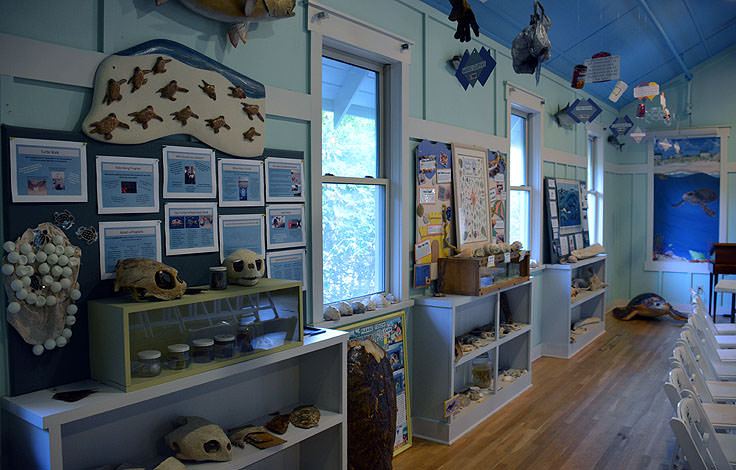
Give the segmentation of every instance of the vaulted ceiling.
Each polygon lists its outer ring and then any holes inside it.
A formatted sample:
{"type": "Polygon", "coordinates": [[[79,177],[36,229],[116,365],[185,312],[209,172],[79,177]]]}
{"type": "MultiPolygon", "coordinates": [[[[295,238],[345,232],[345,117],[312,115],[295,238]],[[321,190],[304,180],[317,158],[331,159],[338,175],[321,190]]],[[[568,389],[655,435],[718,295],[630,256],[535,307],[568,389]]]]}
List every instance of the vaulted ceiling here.
{"type": "MultiPolygon", "coordinates": [[[[608,104],[619,108],[634,100],[630,88],[642,82],[652,81],[663,84],[736,43],[736,0],[543,0],[543,6],[552,23],[548,33],[552,46],[552,58],[542,66],[563,78],[571,79],[574,66],[598,52],[604,51],[620,56],[621,77],[630,87],[627,94],[616,103],[609,102],[608,96],[615,82],[586,83],[585,90],[608,104]]],[[[475,14],[481,33],[510,48],[514,38],[529,22],[534,2],[530,0],[515,1],[499,0],[467,0],[475,14]]],[[[449,0],[420,0],[448,15],[451,9],[449,0]]]]}

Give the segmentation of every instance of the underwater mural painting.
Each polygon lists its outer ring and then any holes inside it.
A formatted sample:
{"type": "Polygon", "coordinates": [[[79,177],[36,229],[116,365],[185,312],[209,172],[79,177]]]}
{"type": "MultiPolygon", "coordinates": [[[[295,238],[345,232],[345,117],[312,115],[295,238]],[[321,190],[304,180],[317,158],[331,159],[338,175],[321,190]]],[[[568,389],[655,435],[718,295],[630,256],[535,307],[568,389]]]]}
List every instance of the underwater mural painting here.
{"type": "Polygon", "coordinates": [[[695,138],[671,138],[655,139],[653,147],[653,221],[651,262],[666,262],[668,271],[672,269],[671,261],[681,265],[679,271],[704,272],[713,244],[719,241],[719,225],[721,137],[700,137],[695,138]]]}

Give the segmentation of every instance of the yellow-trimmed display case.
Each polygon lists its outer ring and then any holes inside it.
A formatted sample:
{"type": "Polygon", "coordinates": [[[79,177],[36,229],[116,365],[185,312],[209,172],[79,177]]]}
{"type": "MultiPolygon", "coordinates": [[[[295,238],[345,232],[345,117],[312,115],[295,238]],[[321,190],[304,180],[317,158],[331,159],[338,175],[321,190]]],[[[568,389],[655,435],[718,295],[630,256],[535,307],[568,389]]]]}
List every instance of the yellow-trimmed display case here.
{"type": "MultiPolygon", "coordinates": [[[[90,361],[92,378],[125,391],[133,391],[266,355],[303,344],[302,282],[263,278],[253,287],[229,286],[223,290],[208,290],[169,301],[155,300],[139,302],[127,297],[94,300],[88,303],[90,343],[90,361]],[[183,364],[173,359],[176,354],[168,352],[171,345],[188,345],[191,359],[195,354],[195,345],[222,338],[234,338],[232,357],[220,354],[209,359],[191,360],[185,368],[176,369],[183,364]],[[161,352],[158,370],[144,363],[139,352],[161,352]]],[[[217,346],[228,343],[219,341],[217,346]]]]}

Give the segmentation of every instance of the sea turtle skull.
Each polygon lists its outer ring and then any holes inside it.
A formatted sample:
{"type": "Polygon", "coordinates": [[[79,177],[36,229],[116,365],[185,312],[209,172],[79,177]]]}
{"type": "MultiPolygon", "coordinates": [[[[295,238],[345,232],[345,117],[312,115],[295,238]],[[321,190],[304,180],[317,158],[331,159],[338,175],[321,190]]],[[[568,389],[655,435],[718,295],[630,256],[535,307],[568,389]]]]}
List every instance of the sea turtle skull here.
{"type": "Polygon", "coordinates": [[[223,430],[218,426],[203,418],[197,417],[183,417],[178,420],[178,424],[184,424],[165,436],[165,441],[168,446],[177,453],[176,458],[184,460],[207,461],[232,461],[232,445],[223,430]]]}
{"type": "Polygon", "coordinates": [[[116,292],[121,288],[130,290],[135,300],[139,300],[147,294],[163,300],[169,300],[179,298],[183,295],[187,287],[187,283],[180,279],[177,270],[160,262],[145,258],[129,258],[119,260],[116,266],[116,278],[114,288],[116,292]]]}
{"type": "Polygon", "coordinates": [[[246,249],[239,249],[234,252],[225,259],[223,263],[227,268],[227,274],[229,282],[247,286],[253,286],[257,284],[259,279],[263,277],[265,269],[265,264],[263,258],[253,251],[246,249]]]}

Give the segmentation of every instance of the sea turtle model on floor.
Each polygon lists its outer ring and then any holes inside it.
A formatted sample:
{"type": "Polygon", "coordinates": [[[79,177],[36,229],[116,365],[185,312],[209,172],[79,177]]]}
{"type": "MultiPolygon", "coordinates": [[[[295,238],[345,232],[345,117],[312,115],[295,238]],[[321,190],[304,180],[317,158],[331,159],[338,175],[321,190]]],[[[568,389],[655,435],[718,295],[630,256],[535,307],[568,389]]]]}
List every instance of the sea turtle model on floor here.
{"type": "Polygon", "coordinates": [[[652,318],[664,315],[669,315],[673,318],[680,321],[687,321],[687,316],[673,309],[672,305],[660,296],[653,293],[646,293],[638,295],[634,298],[623,308],[613,308],[613,314],[615,318],[626,321],[630,320],[638,314],[644,317],[648,317],[652,318]]]}

